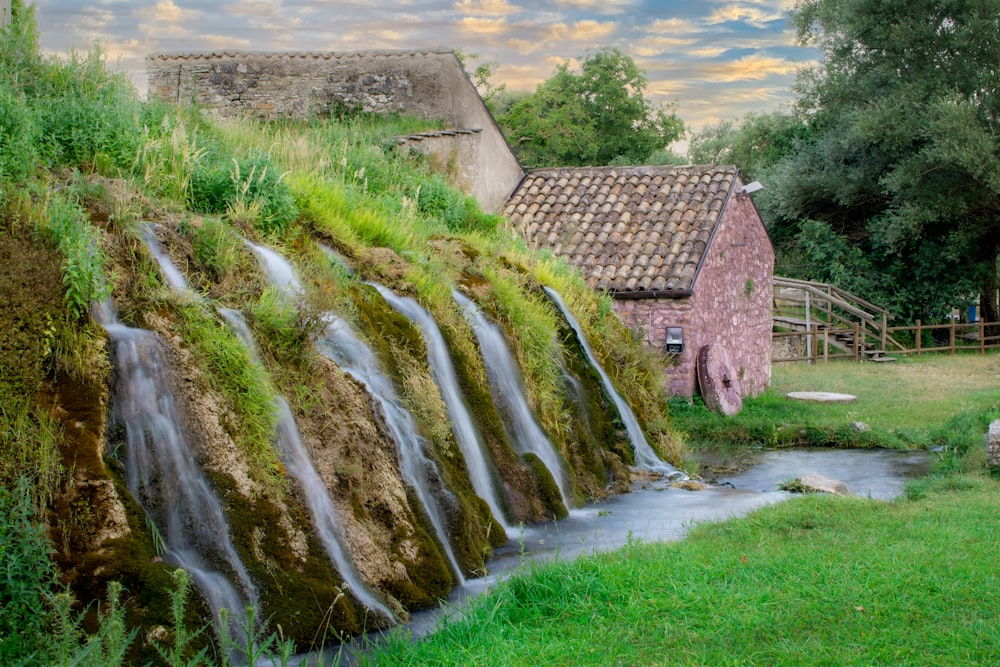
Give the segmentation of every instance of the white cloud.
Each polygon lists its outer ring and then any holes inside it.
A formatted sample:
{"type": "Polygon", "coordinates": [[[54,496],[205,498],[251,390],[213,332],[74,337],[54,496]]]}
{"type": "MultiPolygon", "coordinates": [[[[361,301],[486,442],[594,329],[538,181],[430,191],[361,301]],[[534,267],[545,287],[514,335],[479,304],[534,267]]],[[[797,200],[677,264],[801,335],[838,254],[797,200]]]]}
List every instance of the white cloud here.
{"type": "Polygon", "coordinates": [[[705,19],[707,24],[712,25],[729,22],[743,22],[756,27],[763,27],[767,23],[773,21],[780,20],[784,17],[781,12],[766,12],[756,8],[735,4],[730,4],[717,8],[705,19]]]}
{"type": "Polygon", "coordinates": [[[474,17],[464,17],[456,22],[460,30],[470,32],[482,34],[495,35],[505,34],[511,29],[504,18],[495,19],[474,17]]]}
{"type": "Polygon", "coordinates": [[[627,9],[641,5],[641,0],[555,0],[555,4],[560,8],[569,9],[586,10],[605,15],[620,14],[626,11],[627,9]]]}
{"type": "Polygon", "coordinates": [[[203,34],[199,34],[197,38],[199,42],[212,49],[246,49],[250,47],[252,43],[249,39],[238,38],[231,35],[203,34]]]}
{"type": "Polygon", "coordinates": [[[477,15],[504,16],[520,12],[524,9],[517,5],[510,4],[507,0],[463,0],[454,4],[454,9],[462,14],[477,15]]]}
{"type": "Polygon", "coordinates": [[[182,8],[171,0],[161,0],[152,7],[149,17],[153,21],[171,24],[179,24],[185,22],[196,20],[201,15],[200,11],[182,8]]]}
{"type": "Polygon", "coordinates": [[[587,19],[576,22],[570,26],[565,23],[561,22],[550,25],[546,40],[550,42],[575,41],[591,41],[604,39],[616,32],[619,28],[619,24],[615,22],[600,22],[593,20],[587,19]]]}
{"type": "Polygon", "coordinates": [[[222,9],[228,14],[235,16],[263,18],[281,17],[283,6],[282,0],[242,0],[238,2],[223,5],[222,9]]]}

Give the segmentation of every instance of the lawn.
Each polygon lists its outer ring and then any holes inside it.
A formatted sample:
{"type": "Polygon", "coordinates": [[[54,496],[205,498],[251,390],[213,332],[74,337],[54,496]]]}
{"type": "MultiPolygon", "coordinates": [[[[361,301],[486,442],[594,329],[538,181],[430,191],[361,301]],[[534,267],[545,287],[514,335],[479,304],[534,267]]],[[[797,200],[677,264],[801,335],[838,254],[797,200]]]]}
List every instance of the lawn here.
{"type": "Polygon", "coordinates": [[[902,497],[891,502],[849,497],[805,496],[759,510],[743,518],[695,526],[685,540],[664,544],[633,544],[619,551],[551,564],[533,564],[497,585],[423,639],[412,643],[403,630],[362,660],[368,665],[973,665],[1000,664],[1000,525],[996,520],[1000,483],[982,470],[985,425],[1000,417],[1000,356],[916,357],[890,365],[778,366],[771,391],[747,402],[745,414],[730,421],[710,415],[700,406],[678,406],[674,423],[701,433],[703,445],[718,445],[731,433],[742,430],[746,446],[764,446],[783,430],[825,432],[836,445],[852,420],[872,425],[871,443],[927,447],[938,443],[947,453],[932,476],[911,483],[902,497]],[[859,396],[855,405],[815,405],[786,401],[784,393],[797,390],[837,391],[859,396]]]}
{"type": "Polygon", "coordinates": [[[673,427],[686,434],[687,443],[694,451],[703,448],[775,447],[800,445],[871,446],[906,448],[937,446],[967,447],[969,443],[960,441],[969,427],[962,422],[972,420],[975,426],[981,426],[986,414],[1000,410],[1000,354],[931,355],[902,358],[890,364],[861,363],[841,361],[824,364],[775,364],[771,388],[757,397],[745,399],[743,411],[730,419],[709,411],[699,402],[671,401],[673,427]],[[785,394],[794,391],[825,391],[856,395],[857,402],[849,404],[806,403],[787,399],[785,394]],[[862,432],[851,426],[858,421],[872,428],[862,432]]]}

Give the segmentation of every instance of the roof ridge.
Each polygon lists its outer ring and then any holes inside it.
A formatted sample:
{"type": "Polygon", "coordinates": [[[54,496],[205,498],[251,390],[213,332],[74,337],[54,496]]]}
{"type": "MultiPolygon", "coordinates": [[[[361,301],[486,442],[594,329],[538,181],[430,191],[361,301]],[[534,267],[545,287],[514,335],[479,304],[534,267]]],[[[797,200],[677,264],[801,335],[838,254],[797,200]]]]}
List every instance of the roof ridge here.
{"type": "Polygon", "coordinates": [[[355,51],[260,51],[233,49],[198,51],[178,51],[152,52],[146,55],[146,60],[207,60],[221,58],[230,58],[251,56],[269,59],[273,58],[302,59],[308,58],[329,60],[356,57],[377,57],[408,56],[442,54],[452,54],[453,50],[440,47],[404,50],[378,49],[355,51]]]}

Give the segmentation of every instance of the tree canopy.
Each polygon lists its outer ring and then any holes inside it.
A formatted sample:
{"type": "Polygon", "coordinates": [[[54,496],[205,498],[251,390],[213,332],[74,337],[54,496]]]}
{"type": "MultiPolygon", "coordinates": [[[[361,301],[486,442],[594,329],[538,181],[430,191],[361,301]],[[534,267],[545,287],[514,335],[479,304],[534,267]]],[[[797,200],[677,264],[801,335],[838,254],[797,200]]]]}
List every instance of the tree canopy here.
{"type": "Polygon", "coordinates": [[[683,124],[672,106],[655,106],[644,97],[647,81],[645,75],[630,57],[613,48],[603,48],[587,54],[578,72],[571,71],[568,62],[559,65],[554,75],[538,86],[535,92],[516,101],[498,117],[498,122],[522,163],[528,167],[624,164],[641,164],[683,134],[683,124]]]}
{"type": "Polygon", "coordinates": [[[996,0],[803,0],[792,15],[802,41],[819,47],[821,63],[801,74],[797,86],[798,114],[808,128],[768,173],[770,191],[764,207],[776,229],[793,227],[814,278],[831,279],[834,268],[852,276],[899,316],[935,318],[981,293],[984,319],[996,320],[997,259],[1000,249],[1000,6],[996,0]]]}

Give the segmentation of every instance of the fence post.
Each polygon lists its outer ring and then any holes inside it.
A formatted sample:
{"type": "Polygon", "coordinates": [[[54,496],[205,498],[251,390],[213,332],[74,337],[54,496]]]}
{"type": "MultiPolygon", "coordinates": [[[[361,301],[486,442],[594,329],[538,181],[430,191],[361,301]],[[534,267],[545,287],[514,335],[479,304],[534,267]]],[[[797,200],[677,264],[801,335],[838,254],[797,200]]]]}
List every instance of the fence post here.
{"type": "Polygon", "coordinates": [[[882,315],[882,323],[880,339],[880,349],[888,353],[887,344],[887,314],[883,312],[882,315]]]}
{"type": "Polygon", "coordinates": [[[829,328],[825,328],[823,333],[824,343],[823,356],[823,360],[824,364],[828,363],[829,351],[829,328]]]}
{"type": "Polygon", "coordinates": [[[857,362],[861,361],[860,350],[860,342],[859,338],[860,330],[860,326],[858,322],[854,322],[853,325],[854,333],[853,331],[854,339],[854,349],[855,361],[857,362]]]}
{"type": "Polygon", "coordinates": [[[866,340],[867,335],[866,328],[866,322],[863,318],[860,322],[860,335],[858,339],[860,344],[860,359],[863,360],[866,358],[867,345],[866,340]]]}
{"type": "Polygon", "coordinates": [[[811,349],[810,358],[810,364],[814,363],[818,360],[819,352],[819,329],[818,325],[813,325],[812,330],[812,334],[810,344],[811,349]]]}
{"type": "Polygon", "coordinates": [[[949,329],[950,333],[950,343],[949,354],[954,355],[956,351],[956,324],[954,320],[953,320],[949,329]]]}
{"type": "Polygon", "coordinates": [[[985,324],[981,318],[979,324],[980,353],[985,355],[985,347],[986,349],[985,340],[985,324]]]}
{"type": "Polygon", "coordinates": [[[922,336],[922,332],[921,328],[922,324],[920,319],[917,319],[915,323],[916,327],[916,333],[915,348],[917,356],[921,355],[922,336]]]}

